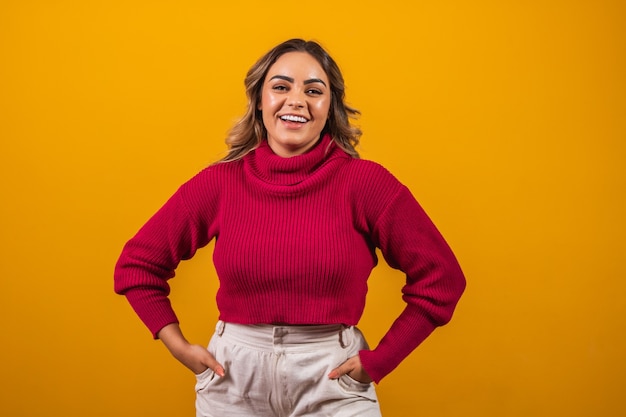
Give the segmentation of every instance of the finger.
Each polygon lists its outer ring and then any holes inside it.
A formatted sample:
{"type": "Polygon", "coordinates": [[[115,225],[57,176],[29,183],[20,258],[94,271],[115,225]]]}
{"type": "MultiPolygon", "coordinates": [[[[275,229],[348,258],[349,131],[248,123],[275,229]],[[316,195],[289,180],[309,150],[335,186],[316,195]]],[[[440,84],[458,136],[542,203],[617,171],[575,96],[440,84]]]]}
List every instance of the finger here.
{"type": "Polygon", "coordinates": [[[328,374],[328,378],[333,379],[338,379],[342,374],[340,368],[335,368],[328,374]]]}
{"type": "Polygon", "coordinates": [[[225,370],[223,366],[207,351],[206,357],[204,362],[206,366],[212,369],[218,376],[223,377],[225,374],[225,370]]]}
{"type": "Polygon", "coordinates": [[[225,375],[225,370],[222,365],[218,364],[213,369],[216,374],[220,377],[224,377],[225,375]]]}
{"type": "Polygon", "coordinates": [[[327,376],[331,379],[337,379],[341,376],[345,374],[350,373],[354,368],[351,364],[349,360],[338,367],[332,370],[327,376]]]}

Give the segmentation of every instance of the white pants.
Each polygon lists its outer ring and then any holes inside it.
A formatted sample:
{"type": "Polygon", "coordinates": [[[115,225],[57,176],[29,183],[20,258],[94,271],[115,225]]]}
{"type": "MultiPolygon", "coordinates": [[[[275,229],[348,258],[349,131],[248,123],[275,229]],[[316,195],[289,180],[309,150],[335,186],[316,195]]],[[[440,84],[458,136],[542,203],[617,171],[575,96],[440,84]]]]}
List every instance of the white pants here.
{"type": "Polygon", "coordinates": [[[354,327],[347,327],[340,325],[300,326],[246,325],[226,323],[219,321],[208,348],[225,369],[227,374],[221,378],[210,369],[197,376],[196,393],[196,407],[197,417],[291,417],[299,416],[368,417],[381,417],[380,410],[373,384],[357,382],[346,375],[337,380],[332,380],[327,377],[329,372],[362,349],[368,348],[361,332],[354,327]]]}

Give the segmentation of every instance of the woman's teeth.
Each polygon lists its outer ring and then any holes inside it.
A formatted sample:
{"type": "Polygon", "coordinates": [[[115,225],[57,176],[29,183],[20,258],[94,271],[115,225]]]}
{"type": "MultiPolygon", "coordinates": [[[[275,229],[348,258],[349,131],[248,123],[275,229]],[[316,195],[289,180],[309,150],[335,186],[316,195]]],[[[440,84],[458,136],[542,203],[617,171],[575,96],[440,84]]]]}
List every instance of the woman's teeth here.
{"type": "Polygon", "coordinates": [[[299,116],[291,115],[285,115],[280,117],[281,120],[295,122],[303,123],[307,122],[307,119],[303,117],[299,116]]]}

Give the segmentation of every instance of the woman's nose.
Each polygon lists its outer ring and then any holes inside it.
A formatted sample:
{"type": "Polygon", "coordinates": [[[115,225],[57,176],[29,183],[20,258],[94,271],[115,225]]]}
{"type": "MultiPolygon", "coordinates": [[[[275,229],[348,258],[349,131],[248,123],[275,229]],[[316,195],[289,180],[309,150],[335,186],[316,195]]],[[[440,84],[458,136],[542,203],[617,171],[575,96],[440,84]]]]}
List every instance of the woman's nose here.
{"type": "Polygon", "coordinates": [[[304,95],[302,92],[297,90],[298,89],[293,89],[290,93],[289,95],[287,104],[292,107],[300,108],[304,107],[305,100],[304,95]]]}

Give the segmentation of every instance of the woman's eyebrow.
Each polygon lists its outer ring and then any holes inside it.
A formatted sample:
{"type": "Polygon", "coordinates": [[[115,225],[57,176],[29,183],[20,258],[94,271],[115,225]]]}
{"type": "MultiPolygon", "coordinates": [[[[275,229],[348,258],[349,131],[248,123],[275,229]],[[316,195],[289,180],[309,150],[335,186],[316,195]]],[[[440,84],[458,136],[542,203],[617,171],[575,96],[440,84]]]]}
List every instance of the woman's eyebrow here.
{"type": "Polygon", "coordinates": [[[320,83],[326,86],[326,83],[322,80],[318,78],[313,78],[311,79],[305,80],[304,82],[305,86],[307,84],[316,83],[320,83]]]}
{"type": "MultiPolygon", "coordinates": [[[[287,81],[291,83],[294,83],[294,78],[282,75],[275,75],[270,78],[270,80],[277,79],[281,79],[287,81]]],[[[318,78],[313,78],[304,81],[304,84],[319,83],[324,84],[322,85],[327,86],[325,82],[322,80],[318,78]]]]}
{"type": "Polygon", "coordinates": [[[274,76],[270,78],[270,80],[277,79],[281,79],[289,82],[292,83],[294,82],[294,79],[290,77],[282,75],[274,75],[274,76]]]}

